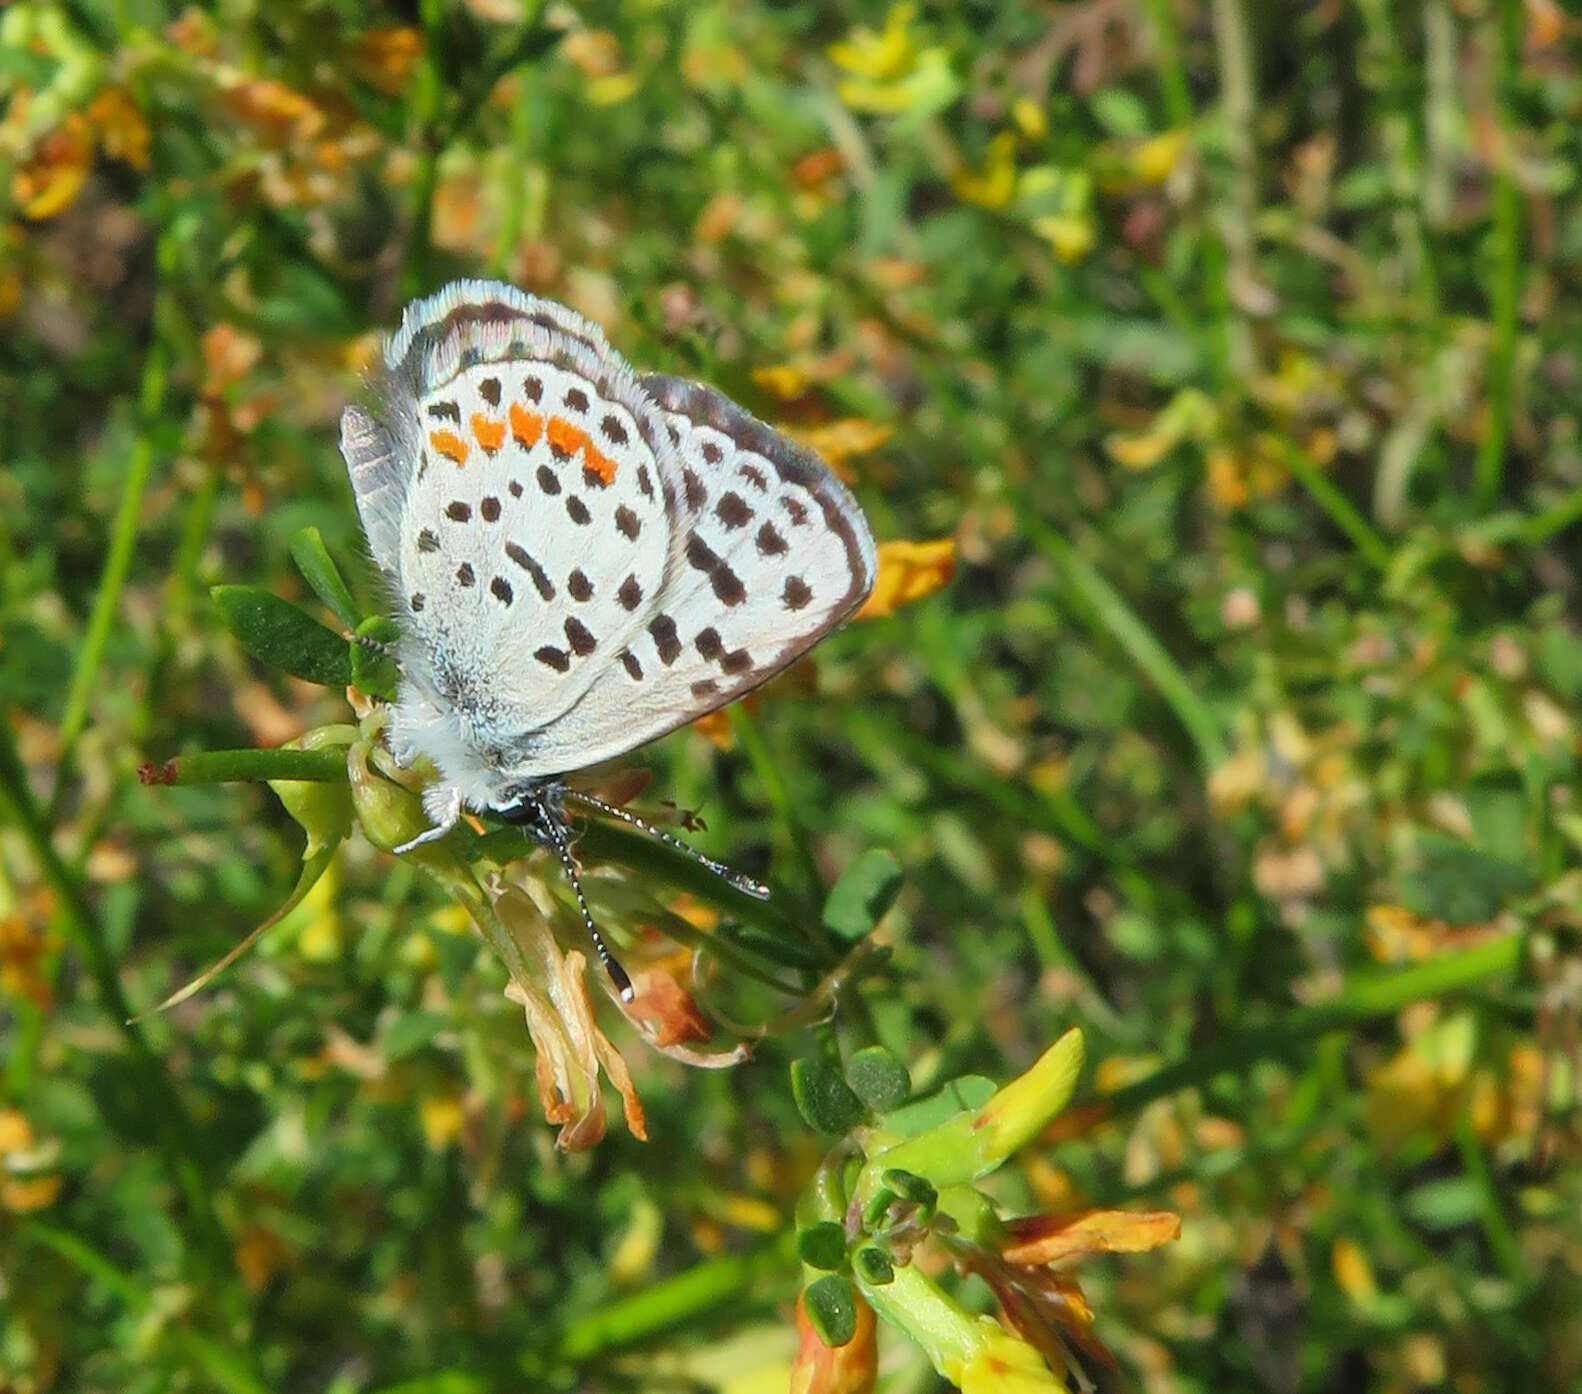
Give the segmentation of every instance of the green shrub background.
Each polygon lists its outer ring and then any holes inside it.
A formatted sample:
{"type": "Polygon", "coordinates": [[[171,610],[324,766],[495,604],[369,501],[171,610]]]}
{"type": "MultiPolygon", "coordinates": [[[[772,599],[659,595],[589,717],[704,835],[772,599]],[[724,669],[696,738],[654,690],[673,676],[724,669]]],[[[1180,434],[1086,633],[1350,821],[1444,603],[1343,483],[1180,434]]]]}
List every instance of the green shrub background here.
{"type": "MultiPolygon", "coordinates": [[[[1551,0],[915,4],[257,0],[191,6],[87,0],[0,10],[0,756],[0,1386],[42,1390],[783,1389],[793,1344],[790,1209],[824,1146],[795,1113],[785,1070],[807,1034],[770,1037],[736,1070],[692,1073],[624,1037],[654,1137],[561,1156],[537,1111],[531,1049],[496,962],[407,866],[353,842],[315,893],[224,979],[169,1014],[123,1029],[117,999],[146,1010],[274,910],[296,877],[301,835],[262,786],[141,787],[136,768],[186,750],[275,745],[345,712],[339,697],[256,666],[219,623],[208,587],[251,582],[312,607],[287,543],[311,524],[373,602],[333,423],[401,304],[459,274],[495,274],[588,312],[635,363],[705,378],[816,443],[848,474],[882,541],[955,540],[949,586],[834,637],[741,726],[678,734],[648,752],[649,794],[704,813],[699,847],[811,895],[871,848],[892,850],[908,880],[881,932],[895,956],[859,990],[877,1031],[925,1086],[968,1070],[1007,1079],[1072,1023],[1086,1031],[1090,1066],[1068,1122],[995,1181],[1012,1212],[1122,1205],[1181,1212],[1179,1242],[1084,1270],[1121,1386],[1157,1390],[1574,1389],[1582,1378],[1582,1190],[1577,1181],[1579,583],[1582,24],[1551,0]]],[[[917,1354],[887,1332],[881,1388],[937,1388],[917,1354]]]]}

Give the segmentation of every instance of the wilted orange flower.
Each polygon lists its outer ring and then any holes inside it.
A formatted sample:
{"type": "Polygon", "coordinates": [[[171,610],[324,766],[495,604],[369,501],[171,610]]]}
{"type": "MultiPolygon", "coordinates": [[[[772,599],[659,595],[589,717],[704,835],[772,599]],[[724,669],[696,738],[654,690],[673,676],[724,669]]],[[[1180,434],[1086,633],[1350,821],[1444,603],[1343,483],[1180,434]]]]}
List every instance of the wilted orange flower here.
{"type": "Polygon", "coordinates": [[[925,542],[900,540],[880,543],[878,576],[872,593],[856,615],[856,619],[869,619],[887,616],[902,606],[924,598],[942,588],[950,579],[954,570],[956,545],[952,538],[925,542]]]}
{"type": "Polygon", "coordinates": [[[239,121],[253,128],[264,145],[280,148],[308,144],[320,134],[326,123],[324,112],[309,98],[274,79],[254,77],[231,70],[221,72],[219,100],[222,107],[239,121]]]}
{"type": "Polygon", "coordinates": [[[398,93],[410,77],[413,67],[424,50],[424,40],[419,31],[409,26],[392,26],[372,29],[362,36],[356,47],[353,65],[358,75],[382,92],[391,95],[398,93]]]}
{"type": "Polygon", "coordinates": [[[0,1108],[0,1174],[6,1178],[0,1185],[0,1208],[17,1213],[27,1213],[46,1207],[54,1201],[62,1186],[62,1178],[49,1169],[57,1158],[58,1144],[52,1141],[39,1142],[28,1119],[19,1110],[0,1108]]]}
{"type": "Polygon", "coordinates": [[[72,112],[38,143],[30,156],[18,164],[12,176],[12,197],[26,218],[40,220],[55,216],[69,206],[81,191],[92,165],[94,150],[92,127],[81,113],[72,112]]]}
{"type": "Polygon", "coordinates": [[[18,912],[0,919],[0,990],[7,995],[25,998],[41,1009],[49,1007],[54,999],[50,981],[41,969],[41,961],[55,946],[54,940],[38,929],[18,912]]]}
{"type": "Polygon", "coordinates": [[[692,996],[683,989],[671,967],[685,968],[692,958],[690,953],[681,955],[680,965],[653,963],[633,973],[634,998],[626,1007],[627,1015],[644,1026],[652,1043],[659,1046],[669,1046],[691,1042],[702,1043],[712,1038],[712,1029],[692,996]]]}
{"type": "Polygon", "coordinates": [[[85,116],[97,133],[101,149],[112,158],[121,159],[140,172],[149,169],[151,134],[144,117],[128,93],[119,88],[110,87],[100,92],[87,107],[85,116]]]}

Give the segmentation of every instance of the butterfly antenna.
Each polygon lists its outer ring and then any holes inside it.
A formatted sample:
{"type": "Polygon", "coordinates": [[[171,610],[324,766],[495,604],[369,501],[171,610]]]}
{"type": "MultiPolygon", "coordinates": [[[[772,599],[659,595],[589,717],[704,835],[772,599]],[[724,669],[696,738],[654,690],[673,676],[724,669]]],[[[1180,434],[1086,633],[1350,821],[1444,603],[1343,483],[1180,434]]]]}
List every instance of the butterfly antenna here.
{"type": "Polygon", "coordinates": [[[565,798],[595,809],[632,827],[678,851],[715,874],[738,891],[759,900],[768,900],[771,894],[769,888],[760,882],[701,853],[680,839],[622,808],[608,803],[594,796],[578,790],[567,789],[564,794],[565,798]]]}
{"type": "Polygon", "coordinates": [[[628,974],[606,945],[595,923],[581,885],[580,872],[560,822],[553,815],[544,817],[543,822],[572,887],[587,931],[611,981],[616,987],[623,1001],[630,1002],[634,996],[632,984],[628,974]]]}

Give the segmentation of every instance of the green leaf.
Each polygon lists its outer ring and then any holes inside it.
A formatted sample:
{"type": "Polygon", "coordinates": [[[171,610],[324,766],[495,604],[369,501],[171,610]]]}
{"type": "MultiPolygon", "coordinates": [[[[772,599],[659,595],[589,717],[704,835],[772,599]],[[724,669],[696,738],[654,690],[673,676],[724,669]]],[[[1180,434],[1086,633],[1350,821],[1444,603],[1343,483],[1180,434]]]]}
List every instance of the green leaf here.
{"type": "Polygon", "coordinates": [[[1413,911],[1457,926],[1485,923],[1493,918],[1510,898],[1526,890],[1532,884],[1529,871],[1459,841],[1440,834],[1420,833],[1417,838],[1418,866],[1401,879],[1401,902],[1413,911]]]}
{"type": "Polygon", "coordinates": [[[1428,1182],[1415,1188],[1402,1197],[1402,1209],[1407,1216],[1425,1228],[1437,1231],[1448,1230],[1475,1223],[1482,1213],[1482,1202],[1477,1185],[1467,1177],[1450,1177],[1428,1182]]]}
{"type": "Polygon", "coordinates": [[[824,1344],[829,1347],[845,1346],[856,1333],[856,1299],[852,1284],[844,1277],[830,1274],[814,1280],[803,1292],[804,1309],[824,1344]]]}
{"type": "Polygon", "coordinates": [[[864,1107],[833,1065],[821,1060],[804,1058],[792,1061],[790,1069],[794,1099],[801,1115],[810,1126],[820,1131],[833,1134],[845,1134],[864,1119],[864,1107]]]}
{"type": "Polygon", "coordinates": [[[883,1115],[903,1104],[911,1092],[911,1083],[906,1067],[895,1054],[882,1045],[875,1045],[856,1052],[847,1063],[846,1078],[853,1091],[872,1112],[883,1115]]]}
{"type": "Polygon", "coordinates": [[[394,660],[381,647],[389,648],[399,640],[400,631],[393,621],[381,616],[373,616],[356,625],[356,639],[372,642],[354,642],[350,649],[354,684],[360,691],[387,701],[395,700],[399,674],[394,660]]]}
{"type": "Polygon", "coordinates": [[[352,683],[352,664],[347,641],[287,601],[262,588],[239,585],[216,586],[211,593],[227,626],[249,652],[265,663],[312,682],[341,688],[352,683]]]}
{"type": "Polygon", "coordinates": [[[395,1061],[413,1054],[428,1045],[448,1023],[444,1013],[432,1011],[417,1011],[404,1014],[395,1020],[381,1042],[382,1053],[387,1060],[395,1061]]]}
{"type": "Polygon", "coordinates": [[[1521,778],[1515,771],[1506,770],[1480,775],[1469,782],[1464,797],[1474,834],[1473,840],[1478,850],[1498,860],[1518,866],[1528,861],[1529,855],[1527,844],[1528,800],[1521,778]]]}
{"type": "Polygon", "coordinates": [[[885,1120],[886,1129],[901,1138],[915,1136],[963,1111],[979,1108],[991,1098],[998,1088],[995,1082],[981,1075],[964,1075],[948,1082],[933,1095],[895,1110],[885,1120]]]}
{"type": "Polygon", "coordinates": [[[884,1186],[900,1197],[930,1211],[936,1207],[938,1202],[938,1193],[933,1184],[923,1177],[899,1168],[888,1168],[882,1173],[881,1180],[884,1186]]]}
{"type": "Polygon", "coordinates": [[[885,1286],[894,1281],[894,1268],[891,1260],[880,1248],[868,1246],[859,1250],[854,1257],[852,1265],[864,1282],[873,1286],[885,1286]]]}
{"type": "Polygon", "coordinates": [[[846,1255],[845,1233],[841,1225],[833,1221],[821,1221],[799,1232],[797,1236],[797,1249],[801,1261],[811,1267],[823,1270],[835,1270],[844,1266],[846,1255]]]}
{"type": "Polygon", "coordinates": [[[903,873],[895,856],[887,850],[875,849],[863,855],[841,876],[827,898],[823,912],[823,921],[832,932],[848,941],[855,941],[868,933],[893,904],[901,888],[903,873]]]}
{"type": "Polygon", "coordinates": [[[318,529],[311,526],[299,530],[291,539],[290,550],[297,567],[320,600],[350,629],[355,630],[363,620],[361,612],[328,552],[318,529]]]}

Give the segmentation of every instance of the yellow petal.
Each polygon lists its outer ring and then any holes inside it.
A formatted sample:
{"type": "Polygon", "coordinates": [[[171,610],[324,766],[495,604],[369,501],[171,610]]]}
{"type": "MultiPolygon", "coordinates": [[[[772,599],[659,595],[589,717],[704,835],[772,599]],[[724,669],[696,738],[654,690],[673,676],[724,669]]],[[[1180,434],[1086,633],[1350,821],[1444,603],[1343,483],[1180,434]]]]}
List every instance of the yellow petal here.
{"type": "Polygon", "coordinates": [[[901,76],[909,69],[913,58],[913,46],[907,30],[916,13],[916,4],[902,3],[891,6],[883,32],[878,34],[866,26],[859,26],[852,31],[847,40],[831,44],[828,55],[837,66],[860,77],[881,81],[901,76]]]}
{"type": "Polygon", "coordinates": [[[873,592],[858,612],[857,619],[871,619],[889,615],[901,606],[915,602],[941,589],[950,579],[954,571],[956,544],[949,538],[929,542],[893,541],[880,544],[878,573],[873,592]]]}

